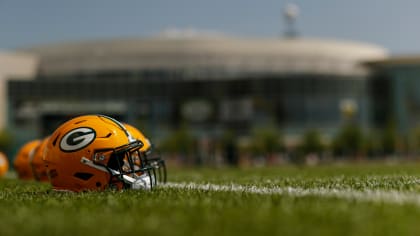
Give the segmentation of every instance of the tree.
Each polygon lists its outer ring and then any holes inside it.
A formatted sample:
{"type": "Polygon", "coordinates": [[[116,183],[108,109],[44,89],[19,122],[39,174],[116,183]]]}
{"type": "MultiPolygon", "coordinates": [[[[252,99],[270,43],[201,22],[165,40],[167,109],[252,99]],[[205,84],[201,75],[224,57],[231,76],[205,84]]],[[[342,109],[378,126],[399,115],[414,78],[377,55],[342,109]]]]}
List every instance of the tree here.
{"type": "Polygon", "coordinates": [[[303,136],[302,141],[298,148],[302,154],[306,155],[312,153],[320,155],[324,150],[325,146],[322,142],[321,136],[319,132],[318,131],[314,129],[310,129],[305,132],[303,136]]]}
{"type": "Polygon", "coordinates": [[[384,131],[382,135],[382,145],[383,151],[385,155],[391,155],[396,153],[397,141],[398,139],[396,129],[394,122],[389,122],[384,131]]]}
{"type": "Polygon", "coordinates": [[[233,131],[229,130],[228,130],[223,134],[222,141],[222,148],[226,162],[228,165],[233,166],[237,166],[239,163],[239,157],[237,141],[233,131]]]}
{"type": "Polygon", "coordinates": [[[338,134],[335,138],[333,142],[333,151],[335,156],[352,156],[354,157],[360,155],[363,151],[363,146],[364,137],[362,131],[359,126],[355,124],[349,123],[342,127],[338,134]]]}
{"type": "Polygon", "coordinates": [[[170,153],[179,155],[183,158],[186,159],[187,162],[191,162],[191,157],[194,153],[195,141],[192,135],[191,135],[186,127],[180,127],[182,128],[176,130],[170,134],[167,138],[163,140],[161,147],[162,151],[170,153]]]}
{"type": "Polygon", "coordinates": [[[254,153],[263,155],[268,159],[272,158],[274,154],[285,150],[284,138],[282,134],[279,129],[274,126],[268,126],[260,128],[254,128],[252,136],[252,144],[254,153]]]}
{"type": "Polygon", "coordinates": [[[7,130],[1,130],[0,133],[0,151],[7,153],[10,153],[11,149],[12,150],[14,139],[13,135],[7,130]]]}

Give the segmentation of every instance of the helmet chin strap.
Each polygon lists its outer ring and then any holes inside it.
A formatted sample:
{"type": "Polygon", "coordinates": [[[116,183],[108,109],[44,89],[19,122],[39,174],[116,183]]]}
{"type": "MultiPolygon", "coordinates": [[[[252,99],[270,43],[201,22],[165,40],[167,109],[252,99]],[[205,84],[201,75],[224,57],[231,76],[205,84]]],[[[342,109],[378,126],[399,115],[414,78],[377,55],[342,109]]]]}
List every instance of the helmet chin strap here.
{"type": "MultiPolygon", "coordinates": [[[[152,187],[153,181],[151,177],[147,174],[146,173],[144,174],[137,177],[139,178],[134,178],[127,175],[122,174],[123,181],[131,186],[131,189],[139,189],[150,190],[152,187]]],[[[119,171],[111,169],[107,169],[107,168],[103,166],[97,165],[90,160],[85,157],[81,157],[81,163],[101,171],[108,173],[111,171],[113,175],[121,175],[119,171]]]]}

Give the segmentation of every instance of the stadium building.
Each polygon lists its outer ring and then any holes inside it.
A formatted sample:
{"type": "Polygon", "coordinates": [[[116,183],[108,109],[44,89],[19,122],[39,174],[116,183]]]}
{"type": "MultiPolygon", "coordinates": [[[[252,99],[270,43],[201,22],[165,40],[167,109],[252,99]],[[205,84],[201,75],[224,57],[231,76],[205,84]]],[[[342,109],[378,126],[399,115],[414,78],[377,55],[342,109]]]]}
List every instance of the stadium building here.
{"type": "Polygon", "coordinates": [[[373,121],[377,124],[383,124],[387,121],[383,119],[387,117],[380,114],[388,114],[388,118],[395,122],[396,127],[400,134],[407,136],[411,135],[415,129],[420,127],[420,82],[419,78],[420,74],[420,56],[394,56],[387,59],[367,62],[367,64],[371,69],[372,73],[371,80],[372,88],[371,93],[374,98],[375,96],[374,113],[373,121]]]}
{"type": "Polygon", "coordinates": [[[388,52],[383,48],[373,45],[355,42],[299,38],[266,39],[256,38],[233,38],[235,37],[215,36],[174,37],[160,36],[148,38],[103,40],[63,43],[34,47],[19,51],[35,55],[39,60],[35,76],[28,75],[28,80],[11,80],[8,84],[8,124],[26,140],[28,135],[36,136],[47,135],[62,121],[77,114],[94,113],[103,113],[140,126],[152,137],[163,137],[174,129],[183,125],[190,127],[194,134],[201,137],[219,137],[227,129],[235,131],[238,135],[247,136],[252,128],[270,123],[275,124],[289,137],[297,136],[309,128],[317,128],[328,134],[334,134],[344,122],[344,113],[350,109],[354,120],[367,129],[374,125],[374,99],[369,86],[372,67],[364,62],[385,60],[388,52]]]}

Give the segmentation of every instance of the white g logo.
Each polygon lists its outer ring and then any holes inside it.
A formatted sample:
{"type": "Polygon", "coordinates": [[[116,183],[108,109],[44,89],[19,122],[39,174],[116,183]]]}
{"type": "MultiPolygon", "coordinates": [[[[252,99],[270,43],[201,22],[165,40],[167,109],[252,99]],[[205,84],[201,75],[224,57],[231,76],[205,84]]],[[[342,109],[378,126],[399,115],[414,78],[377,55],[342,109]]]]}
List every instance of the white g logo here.
{"type": "Polygon", "coordinates": [[[86,127],[80,127],[82,128],[77,128],[72,130],[65,135],[63,137],[60,142],[60,149],[65,152],[71,152],[79,150],[89,145],[89,144],[93,142],[96,136],[96,132],[92,128],[86,127]]]}

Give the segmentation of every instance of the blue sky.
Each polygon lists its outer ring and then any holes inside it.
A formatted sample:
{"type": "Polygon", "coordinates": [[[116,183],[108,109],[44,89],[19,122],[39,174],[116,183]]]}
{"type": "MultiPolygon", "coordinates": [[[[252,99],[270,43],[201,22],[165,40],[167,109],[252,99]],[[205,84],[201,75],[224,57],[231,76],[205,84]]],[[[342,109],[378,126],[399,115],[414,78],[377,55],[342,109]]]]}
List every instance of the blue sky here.
{"type": "Polygon", "coordinates": [[[10,49],[54,42],[104,38],[149,36],[170,28],[218,31],[229,35],[251,37],[280,37],[285,27],[282,16],[282,12],[287,3],[294,3],[300,6],[300,15],[297,21],[297,26],[301,35],[305,37],[327,38],[353,40],[377,44],[388,49],[394,54],[420,54],[420,13],[420,1],[416,0],[294,0],[290,1],[280,0],[66,0],[0,0],[0,48],[10,49]]]}

